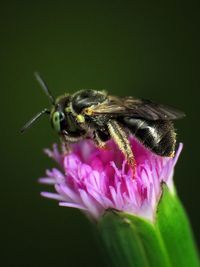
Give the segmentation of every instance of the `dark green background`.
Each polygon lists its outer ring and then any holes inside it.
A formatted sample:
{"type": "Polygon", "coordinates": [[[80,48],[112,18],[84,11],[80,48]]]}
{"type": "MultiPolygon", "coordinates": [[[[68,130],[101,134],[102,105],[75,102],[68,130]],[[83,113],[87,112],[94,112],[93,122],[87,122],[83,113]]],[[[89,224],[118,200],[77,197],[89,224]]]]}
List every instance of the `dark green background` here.
{"type": "Polygon", "coordinates": [[[199,92],[200,88],[199,47],[199,8],[195,2],[191,1],[187,4],[175,1],[117,1],[51,1],[47,2],[35,1],[17,1],[1,3],[0,19],[1,131],[1,232],[1,266],[84,266],[102,266],[102,260],[97,251],[89,222],[76,210],[58,207],[56,202],[40,198],[39,192],[47,188],[37,183],[38,177],[43,176],[45,169],[54,164],[42,153],[42,149],[58,141],[56,134],[52,131],[47,118],[43,119],[25,135],[21,136],[18,131],[25,121],[50,103],[34,80],[33,72],[38,69],[47,81],[55,96],[82,88],[108,89],[112,94],[137,96],[176,106],[187,112],[187,118],[176,123],[178,130],[178,140],[184,142],[184,150],[176,168],[175,181],[177,189],[191,220],[196,239],[200,241],[199,194],[200,179],[199,144],[199,92]]]}

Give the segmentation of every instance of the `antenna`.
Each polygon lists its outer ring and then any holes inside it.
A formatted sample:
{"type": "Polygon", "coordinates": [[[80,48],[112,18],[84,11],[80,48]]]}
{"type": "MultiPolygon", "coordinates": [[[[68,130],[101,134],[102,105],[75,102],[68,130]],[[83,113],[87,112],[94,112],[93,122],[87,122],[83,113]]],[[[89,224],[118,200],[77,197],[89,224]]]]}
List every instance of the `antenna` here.
{"type": "Polygon", "coordinates": [[[52,95],[46,83],[39,73],[37,72],[34,73],[36,79],[45,93],[49,98],[52,104],[55,105],[55,99],[52,95]]]}
{"type": "Polygon", "coordinates": [[[45,114],[50,114],[50,111],[49,110],[45,108],[45,109],[40,112],[37,114],[32,118],[24,125],[20,131],[22,133],[23,133],[32,126],[32,124],[36,122],[39,118],[45,114]]]}

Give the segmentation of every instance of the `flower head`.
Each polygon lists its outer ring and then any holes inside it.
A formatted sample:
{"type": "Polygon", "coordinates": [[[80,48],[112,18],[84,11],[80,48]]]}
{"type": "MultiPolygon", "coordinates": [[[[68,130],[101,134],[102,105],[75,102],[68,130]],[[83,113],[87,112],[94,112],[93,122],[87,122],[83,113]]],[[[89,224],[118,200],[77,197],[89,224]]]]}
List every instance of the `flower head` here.
{"type": "Polygon", "coordinates": [[[46,177],[39,180],[42,183],[54,185],[56,193],[42,192],[42,196],[58,200],[60,206],[71,207],[77,208],[81,210],[89,216],[98,219],[107,209],[111,208],[137,215],[153,220],[157,205],[162,192],[162,183],[165,182],[172,191],[173,189],[173,180],[172,180],[174,168],[182,148],[182,144],[180,144],[177,152],[174,158],[165,157],[161,157],[151,152],[131,136],[130,141],[136,161],[136,171],[134,177],[131,169],[128,165],[122,153],[112,140],[108,142],[106,150],[97,148],[91,140],[85,140],[72,145],[72,152],[68,154],[64,154],[60,153],[56,145],[53,146],[53,150],[46,150],[46,153],[59,163],[59,169],[55,168],[51,170],[46,170],[46,177]]]}

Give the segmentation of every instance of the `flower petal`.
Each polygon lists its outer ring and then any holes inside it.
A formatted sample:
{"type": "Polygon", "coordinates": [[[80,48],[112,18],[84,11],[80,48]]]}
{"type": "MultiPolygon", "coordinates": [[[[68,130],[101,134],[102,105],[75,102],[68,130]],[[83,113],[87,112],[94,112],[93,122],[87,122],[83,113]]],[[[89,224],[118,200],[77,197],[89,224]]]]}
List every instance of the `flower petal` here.
{"type": "Polygon", "coordinates": [[[57,193],[43,192],[41,193],[43,196],[61,201],[59,205],[64,206],[77,208],[83,210],[93,218],[98,219],[104,213],[106,209],[111,208],[135,214],[153,220],[156,210],[157,204],[160,198],[162,191],[161,183],[165,182],[173,192],[173,176],[174,168],[183,146],[181,143],[174,158],[164,157],[159,156],[153,153],[137,141],[133,136],[129,138],[136,160],[136,170],[134,178],[132,176],[132,171],[123,155],[115,143],[111,140],[107,142],[107,150],[97,148],[91,140],[84,140],[72,145],[72,151],[68,154],[63,154],[59,152],[57,145],[53,145],[53,150],[45,150],[48,155],[59,163],[64,172],[54,168],[46,171],[46,177],[40,178],[39,182],[46,184],[54,185],[57,193]]]}

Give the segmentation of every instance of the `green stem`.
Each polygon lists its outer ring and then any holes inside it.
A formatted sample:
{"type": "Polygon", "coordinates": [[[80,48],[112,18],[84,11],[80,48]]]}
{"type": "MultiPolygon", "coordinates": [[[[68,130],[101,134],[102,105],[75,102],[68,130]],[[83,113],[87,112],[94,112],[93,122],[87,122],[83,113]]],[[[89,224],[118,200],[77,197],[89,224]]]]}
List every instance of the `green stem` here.
{"type": "Polygon", "coordinates": [[[166,249],[171,260],[172,266],[189,267],[200,267],[199,262],[198,255],[193,236],[189,222],[187,216],[183,207],[181,203],[176,195],[171,194],[167,187],[164,184],[163,189],[163,194],[157,211],[156,226],[162,237],[165,244],[166,249]]]}
{"type": "Polygon", "coordinates": [[[199,263],[197,254],[187,217],[177,197],[171,194],[168,190],[166,186],[163,186],[163,195],[162,195],[154,223],[139,217],[130,214],[114,211],[113,210],[107,211],[98,224],[98,228],[105,247],[108,253],[105,259],[110,260],[108,266],[117,267],[198,267],[199,263]]]}

